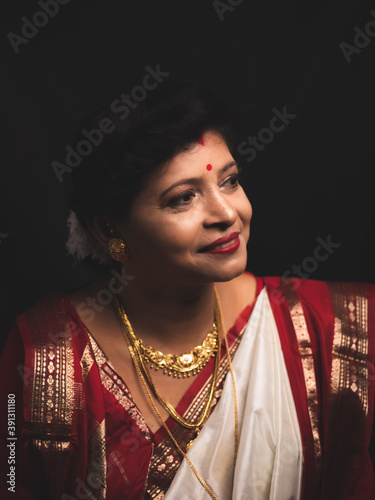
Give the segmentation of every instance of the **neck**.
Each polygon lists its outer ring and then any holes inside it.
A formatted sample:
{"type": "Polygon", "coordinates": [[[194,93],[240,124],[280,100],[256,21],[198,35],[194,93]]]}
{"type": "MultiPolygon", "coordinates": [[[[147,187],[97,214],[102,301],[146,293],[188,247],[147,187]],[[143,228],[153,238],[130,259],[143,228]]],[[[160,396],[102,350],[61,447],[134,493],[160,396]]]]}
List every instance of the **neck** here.
{"type": "Polygon", "coordinates": [[[120,297],[129,320],[137,336],[141,338],[145,344],[149,344],[162,351],[167,350],[178,353],[192,348],[201,343],[211,329],[214,318],[214,284],[210,283],[193,287],[169,287],[164,288],[159,285],[153,286],[143,284],[134,280],[121,292],[120,297]]]}

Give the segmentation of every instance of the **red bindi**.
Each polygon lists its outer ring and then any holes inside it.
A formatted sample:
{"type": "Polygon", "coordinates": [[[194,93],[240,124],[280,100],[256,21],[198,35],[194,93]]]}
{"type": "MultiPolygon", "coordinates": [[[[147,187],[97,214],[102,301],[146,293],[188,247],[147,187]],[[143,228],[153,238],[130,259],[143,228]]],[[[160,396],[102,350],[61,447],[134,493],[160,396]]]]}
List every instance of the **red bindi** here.
{"type": "Polygon", "coordinates": [[[203,147],[205,145],[204,141],[203,136],[202,136],[199,141],[199,145],[200,143],[203,147]]]}
{"type": "Polygon", "coordinates": [[[207,164],[206,168],[207,168],[208,171],[212,170],[212,165],[211,164],[207,164]]]}

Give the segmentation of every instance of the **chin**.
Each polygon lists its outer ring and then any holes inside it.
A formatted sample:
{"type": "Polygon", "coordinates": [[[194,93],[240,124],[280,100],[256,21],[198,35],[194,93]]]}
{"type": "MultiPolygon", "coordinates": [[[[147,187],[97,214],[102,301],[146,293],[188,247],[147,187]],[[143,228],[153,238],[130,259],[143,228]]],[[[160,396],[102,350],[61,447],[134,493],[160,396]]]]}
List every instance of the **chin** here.
{"type": "Polygon", "coordinates": [[[230,281],[239,276],[242,275],[246,268],[246,264],[240,268],[237,269],[232,271],[224,271],[216,273],[216,275],[212,281],[217,282],[225,282],[230,281]]]}

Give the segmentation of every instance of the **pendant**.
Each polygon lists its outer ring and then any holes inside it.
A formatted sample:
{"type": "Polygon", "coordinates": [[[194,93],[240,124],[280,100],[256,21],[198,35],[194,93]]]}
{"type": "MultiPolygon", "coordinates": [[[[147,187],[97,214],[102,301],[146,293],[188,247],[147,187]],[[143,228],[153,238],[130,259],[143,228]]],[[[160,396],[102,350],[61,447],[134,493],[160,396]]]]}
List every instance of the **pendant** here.
{"type": "Polygon", "coordinates": [[[137,339],[139,354],[147,364],[149,364],[150,369],[156,370],[161,369],[163,373],[174,378],[189,377],[193,376],[200,372],[207,364],[211,357],[214,357],[219,347],[218,332],[216,322],[214,322],[212,331],[208,333],[201,345],[195,347],[192,351],[178,355],[172,354],[165,354],[160,351],[155,350],[152,346],[144,345],[141,339],[137,339]]]}

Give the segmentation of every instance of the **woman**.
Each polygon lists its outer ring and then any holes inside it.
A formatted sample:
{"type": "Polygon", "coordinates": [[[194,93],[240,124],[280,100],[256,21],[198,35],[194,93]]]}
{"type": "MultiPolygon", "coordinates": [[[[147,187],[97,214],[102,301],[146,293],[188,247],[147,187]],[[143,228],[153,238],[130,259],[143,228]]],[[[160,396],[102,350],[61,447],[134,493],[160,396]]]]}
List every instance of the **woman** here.
{"type": "MultiPolygon", "coordinates": [[[[327,283],[294,279],[258,278],[245,271],[252,208],[238,181],[238,166],[230,152],[231,136],[228,113],[212,94],[199,86],[168,83],[151,92],[124,122],[109,105],[84,126],[90,131],[105,119],[109,132],[74,173],[68,248],[80,258],[94,257],[109,270],[104,280],[66,295],[53,293],[18,318],[2,355],[2,402],[12,393],[16,402],[16,478],[3,488],[3,498],[12,498],[14,486],[17,498],[101,499],[180,498],[261,499],[374,498],[375,484],[368,450],[373,413],[374,389],[374,287],[366,284],[327,283]]],[[[5,441],[9,436],[9,427],[1,430],[5,441]]]]}

